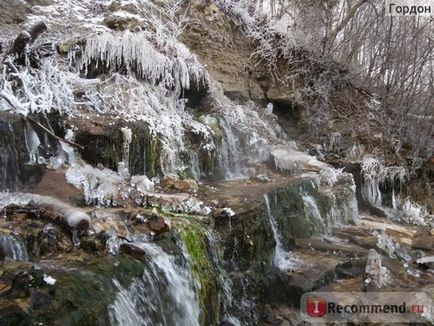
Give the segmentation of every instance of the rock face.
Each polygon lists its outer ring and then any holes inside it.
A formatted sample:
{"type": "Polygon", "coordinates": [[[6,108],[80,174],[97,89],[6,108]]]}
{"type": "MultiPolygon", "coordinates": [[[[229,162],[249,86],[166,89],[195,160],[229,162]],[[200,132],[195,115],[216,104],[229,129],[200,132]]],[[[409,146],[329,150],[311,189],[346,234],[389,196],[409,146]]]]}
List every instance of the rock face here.
{"type": "Polygon", "coordinates": [[[24,134],[24,123],[21,117],[5,113],[0,113],[0,190],[3,191],[7,190],[11,191],[15,191],[19,189],[24,185],[29,185],[39,182],[43,174],[43,167],[37,163],[33,164],[27,164],[30,159],[29,153],[26,144],[26,140],[24,134]]]}
{"type": "Polygon", "coordinates": [[[24,22],[26,14],[30,13],[30,7],[25,1],[19,0],[5,0],[0,2],[0,18],[1,24],[18,24],[24,22]]]}

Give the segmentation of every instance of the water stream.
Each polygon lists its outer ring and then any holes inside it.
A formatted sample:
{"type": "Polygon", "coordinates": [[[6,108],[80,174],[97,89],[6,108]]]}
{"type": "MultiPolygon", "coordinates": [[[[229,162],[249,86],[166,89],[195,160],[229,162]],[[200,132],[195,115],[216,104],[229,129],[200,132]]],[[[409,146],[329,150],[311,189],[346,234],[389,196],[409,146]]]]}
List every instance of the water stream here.
{"type": "Polygon", "coordinates": [[[148,266],[145,270],[141,279],[136,279],[127,289],[123,288],[115,279],[114,282],[119,290],[115,301],[109,308],[109,312],[110,320],[112,325],[150,325],[177,325],[194,326],[199,325],[199,313],[200,313],[197,294],[195,290],[195,283],[191,274],[186,265],[177,263],[175,257],[165,253],[158,245],[151,243],[141,242],[133,244],[146,252],[150,259],[148,266]]]}
{"type": "Polygon", "coordinates": [[[283,271],[293,270],[296,269],[299,263],[297,258],[295,257],[293,253],[284,249],[280,232],[277,220],[272,213],[268,194],[264,194],[264,198],[269,219],[273,234],[275,242],[276,242],[275,248],[274,257],[273,261],[276,267],[283,271]]]}
{"type": "Polygon", "coordinates": [[[22,261],[28,261],[28,255],[25,244],[23,241],[14,236],[10,235],[0,235],[0,249],[4,252],[5,258],[13,260],[22,261]]]}

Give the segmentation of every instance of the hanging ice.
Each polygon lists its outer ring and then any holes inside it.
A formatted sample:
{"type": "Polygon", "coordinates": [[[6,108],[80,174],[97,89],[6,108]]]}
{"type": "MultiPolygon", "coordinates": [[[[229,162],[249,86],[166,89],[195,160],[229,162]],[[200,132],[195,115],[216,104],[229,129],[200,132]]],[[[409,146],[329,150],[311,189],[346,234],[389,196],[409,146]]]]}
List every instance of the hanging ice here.
{"type": "Polygon", "coordinates": [[[38,158],[39,154],[38,147],[39,147],[41,143],[39,138],[37,134],[34,130],[29,123],[26,123],[25,128],[25,139],[26,145],[28,152],[29,158],[29,162],[26,164],[33,165],[38,164],[38,158]]]}

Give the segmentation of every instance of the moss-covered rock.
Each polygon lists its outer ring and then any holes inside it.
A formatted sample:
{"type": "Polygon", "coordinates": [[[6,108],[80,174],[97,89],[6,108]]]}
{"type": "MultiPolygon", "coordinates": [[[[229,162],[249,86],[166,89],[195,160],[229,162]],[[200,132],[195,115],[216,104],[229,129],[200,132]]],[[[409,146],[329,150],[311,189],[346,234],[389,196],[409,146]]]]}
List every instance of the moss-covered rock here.
{"type": "Polygon", "coordinates": [[[113,282],[114,278],[124,287],[128,287],[134,279],[142,276],[144,268],[142,263],[126,256],[104,257],[91,262],[73,263],[54,261],[37,269],[26,263],[19,265],[15,264],[7,266],[3,263],[0,267],[3,271],[0,281],[12,284],[12,291],[3,298],[12,302],[21,303],[6,309],[0,309],[0,325],[25,325],[42,323],[48,325],[109,325],[108,308],[114,300],[118,290],[113,282]],[[44,280],[48,275],[55,280],[55,284],[49,284],[44,280]]]}
{"type": "Polygon", "coordinates": [[[162,146],[158,136],[159,135],[151,134],[145,122],[132,122],[127,124],[117,121],[111,125],[108,121],[93,121],[73,120],[69,123],[76,125],[77,129],[75,139],[77,143],[84,145],[84,149],[80,153],[83,159],[89,163],[95,165],[101,164],[110,169],[117,170],[117,163],[123,160],[123,135],[121,129],[127,127],[131,129],[132,133],[132,139],[129,145],[129,167],[131,175],[140,175],[147,174],[149,177],[161,175],[162,146]]]}
{"type": "Polygon", "coordinates": [[[219,310],[220,306],[220,294],[219,271],[213,262],[210,251],[216,248],[210,248],[210,244],[207,237],[207,230],[197,222],[192,221],[187,224],[178,224],[177,228],[179,232],[182,242],[186,249],[188,254],[189,263],[194,277],[198,283],[199,293],[199,302],[201,310],[200,321],[201,325],[218,325],[220,314],[219,310]]]}

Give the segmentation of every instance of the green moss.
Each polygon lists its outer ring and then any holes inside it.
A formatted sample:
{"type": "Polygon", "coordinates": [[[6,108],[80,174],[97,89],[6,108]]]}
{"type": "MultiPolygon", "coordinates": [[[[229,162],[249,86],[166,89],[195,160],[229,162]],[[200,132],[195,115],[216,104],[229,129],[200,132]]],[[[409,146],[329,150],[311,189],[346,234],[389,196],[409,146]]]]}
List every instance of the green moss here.
{"type": "Polygon", "coordinates": [[[201,122],[211,128],[211,129],[214,133],[214,135],[217,141],[221,142],[221,141],[223,137],[223,133],[218,119],[212,116],[208,115],[202,115],[197,119],[201,122]]]}
{"type": "Polygon", "coordinates": [[[308,238],[317,234],[324,233],[324,223],[328,223],[326,217],[331,210],[332,200],[324,194],[319,193],[317,188],[313,185],[311,181],[303,181],[302,183],[290,185],[287,187],[273,191],[269,194],[271,209],[278,222],[285,245],[290,245],[297,238],[308,238]],[[313,217],[311,213],[306,206],[302,196],[308,195],[314,198],[323,222],[319,221],[313,217]]]}
{"type": "Polygon", "coordinates": [[[219,292],[220,288],[218,271],[213,264],[210,254],[209,242],[206,235],[206,231],[198,222],[193,222],[187,225],[179,226],[179,233],[189,255],[189,262],[194,277],[199,284],[199,302],[201,310],[201,314],[200,319],[201,325],[208,325],[217,324],[219,317],[219,305],[220,307],[219,292]]]}
{"type": "Polygon", "coordinates": [[[199,160],[200,168],[202,172],[205,176],[208,181],[215,181],[224,179],[224,172],[218,163],[218,159],[217,154],[215,151],[211,152],[206,151],[202,151],[199,156],[199,160]]]}

